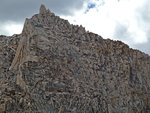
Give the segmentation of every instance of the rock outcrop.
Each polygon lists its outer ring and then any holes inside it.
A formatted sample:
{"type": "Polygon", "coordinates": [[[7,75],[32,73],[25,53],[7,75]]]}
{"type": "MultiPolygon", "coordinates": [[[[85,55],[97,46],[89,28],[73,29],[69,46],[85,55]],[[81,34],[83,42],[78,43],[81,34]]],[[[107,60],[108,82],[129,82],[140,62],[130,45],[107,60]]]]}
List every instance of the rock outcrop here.
{"type": "Polygon", "coordinates": [[[30,19],[26,19],[23,30],[21,34],[8,37],[4,36],[0,36],[0,112],[3,113],[56,113],[142,113],[150,113],[150,56],[139,51],[129,48],[129,46],[119,41],[115,41],[108,39],[104,39],[99,35],[86,31],[82,26],[72,25],[66,20],[60,18],[50,11],[46,9],[44,5],[41,4],[40,13],[35,15],[30,19]]]}

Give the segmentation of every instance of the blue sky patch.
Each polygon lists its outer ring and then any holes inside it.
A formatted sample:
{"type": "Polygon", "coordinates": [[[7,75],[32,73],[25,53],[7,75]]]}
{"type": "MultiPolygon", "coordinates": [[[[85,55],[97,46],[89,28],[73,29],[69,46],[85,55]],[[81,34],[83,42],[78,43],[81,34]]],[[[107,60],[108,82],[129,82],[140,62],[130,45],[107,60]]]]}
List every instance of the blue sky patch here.
{"type": "Polygon", "coordinates": [[[89,4],[88,5],[88,9],[94,8],[96,5],[97,4],[91,3],[89,4]]]}
{"type": "Polygon", "coordinates": [[[96,7],[96,4],[93,3],[89,3],[85,12],[85,15],[88,11],[89,13],[89,10],[96,7]]]}

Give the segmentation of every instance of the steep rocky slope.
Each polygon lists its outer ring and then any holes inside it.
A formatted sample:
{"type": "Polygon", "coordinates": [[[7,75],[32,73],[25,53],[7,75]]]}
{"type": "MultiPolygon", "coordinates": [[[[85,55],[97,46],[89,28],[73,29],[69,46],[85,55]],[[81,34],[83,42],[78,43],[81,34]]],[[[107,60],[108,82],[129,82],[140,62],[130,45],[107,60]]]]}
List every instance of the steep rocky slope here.
{"type": "Polygon", "coordinates": [[[26,19],[23,30],[21,34],[8,37],[4,36],[0,36],[0,112],[13,113],[80,113],[150,113],[150,56],[147,55],[137,50],[133,50],[127,45],[119,41],[113,41],[109,39],[104,39],[96,34],[87,31],[81,26],[72,25],[66,20],[64,20],[54,14],[42,5],[41,4],[40,13],[35,15],[30,19],[26,19]]]}

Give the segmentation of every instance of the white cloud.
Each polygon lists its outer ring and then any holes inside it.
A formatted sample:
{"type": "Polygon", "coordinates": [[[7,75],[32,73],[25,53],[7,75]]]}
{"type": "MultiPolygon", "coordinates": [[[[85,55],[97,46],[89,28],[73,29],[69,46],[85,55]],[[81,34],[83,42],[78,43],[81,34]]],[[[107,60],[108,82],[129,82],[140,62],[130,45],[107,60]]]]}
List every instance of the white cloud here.
{"type": "Polygon", "coordinates": [[[14,34],[20,34],[21,33],[23,28],[23,24],[22,23],[8,22],[7,23],[1,24],[0,33],[1,34],[5,35],[10,36],[14,34]]]}
{"type": "MultiPolygon", "coordinates": [[[[83,6],[83,8],[77,11],[74,11],[76,15],[67,16],[63,16],[63,13],[62,16],[63,18],[67,19],[71,22],[70,23],[83,25],[86,29],[92,32],[96,33],[100,35],[104,38],[108,38],[120,40],[130,45],[130,47],[137,48],[142,50],[149,49],[148,41],[150,40],[148,36],[150,29],[149,18],[149,9],[150,4],[149,4],[148,0],[120,0],[118,3],[118,0],[85,0],[83,6]],[[94,4],[94,7],[90,8],[91,9],[88,8],[89,4],[94,4]],[[144,49],[140,49],[142,48],[140,47],[147,47],[144,49]],[[141,46],[145,44],[148,44],[144,46],[141,46]],[[148,14],[142,14],[144,13],[148,13],[148,14]],[[146,23],[145,19],[147,19],[146,23]],[[145,8],[144,10],[142,9],[145,8]]],[[[24,24],[20,23],[9,22],[7,23],[1,24],[0,30],[0,34],[11,35],[15,33],[17,33],[15,34],[21,33],[23,25],[24,24]]]]}
{"type": "Polygon", "coordinates": [[[77,12],[76,11],[76,15],[71,17],[63,17],[67,19],[72,23],[75,24],[81,24],[88,30],[96,33],[100,35],[105,38],[118,39],[123,41],[128,44],[132,47],[134,47],[135,44],[142,44],[147,43],[148,39],[147,35],[146,34],[148,30],[145,29],[146,24],[142,21],[144,20],[139,20],[138,16],[140,12],[139,13],[139,9],[143,7],[145,5],[146,1],[147,0],[120,0],[120,2],[117,1],[119,0],[104,0],[104,2],[101,0],[90,0],[86,2],[85,3],[83,9],[77,12]],[[85,12],[87,9],[88,3],[93,3],[97,5],[95,7],[88,10],[89,11],[85,13],[85,12]],[[120,25],[126,28],[125,34],[121,34],[120,31],[123,28],[119,27],[119,28],[116,26],[120,25]]]}

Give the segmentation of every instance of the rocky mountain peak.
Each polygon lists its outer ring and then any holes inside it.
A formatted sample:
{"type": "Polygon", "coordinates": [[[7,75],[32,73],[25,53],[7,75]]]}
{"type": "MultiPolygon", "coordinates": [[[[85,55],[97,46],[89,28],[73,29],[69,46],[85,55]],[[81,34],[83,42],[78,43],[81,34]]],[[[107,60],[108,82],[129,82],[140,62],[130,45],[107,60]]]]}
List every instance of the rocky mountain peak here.
{"type": "Polygon", "coordinates": [[[45,9],[45,5],[42,4],[40,7],[40,14],[43,14],[47,12],[46,7],[45,9]]]}
{"type": "Polygon", "coordinates": [[[41,5],[40,9],[40,13],[35,15],[31,19],[26,19],[22,33],[19,35],[14,35],[10,37],[0,36],[0,112],[16,112],[25,113],[23,112],[32,113],[106,113],[150,113],[150,56],[147,55],[137,50],[132,49],[127,45],[120,41],[115,41],[108,39],[104,39],[99,35],[86,31],[84,27],[70,24],[67,20],[62,19],[58,16],[46,9],[44,5],[41,5]]]}

